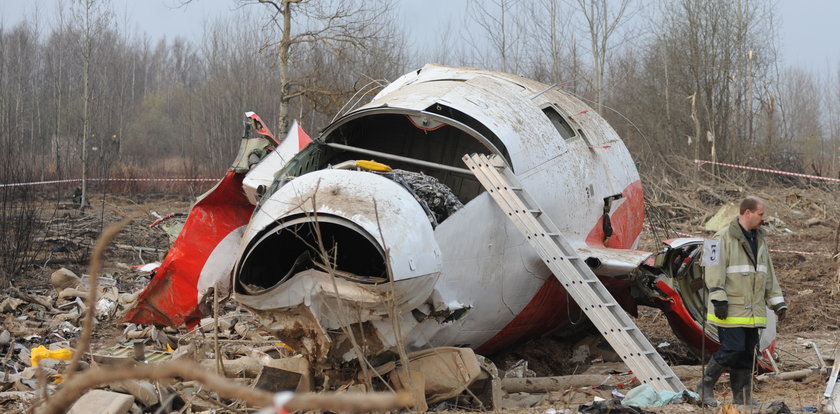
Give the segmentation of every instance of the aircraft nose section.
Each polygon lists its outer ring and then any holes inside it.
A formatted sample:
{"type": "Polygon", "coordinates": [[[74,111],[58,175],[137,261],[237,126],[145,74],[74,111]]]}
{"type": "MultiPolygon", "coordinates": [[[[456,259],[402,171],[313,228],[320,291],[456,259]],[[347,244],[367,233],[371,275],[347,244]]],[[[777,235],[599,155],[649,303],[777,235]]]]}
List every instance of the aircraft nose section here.
{"type": "Polygon", "coordinates": [[[364,284],[377,284],[387,281],[389,264],[395,281],[439,273],[441,266],[441,256],[427,212],[406,188],[383,175],[367,172],[330,169],[318,171],[298,177],[281,187],[262,204],[251,221],[235,272],[235,285],[238,293],[256,295],[278,286],[308,268],[326,272],[331,269],[337,277],[364,284]]]}

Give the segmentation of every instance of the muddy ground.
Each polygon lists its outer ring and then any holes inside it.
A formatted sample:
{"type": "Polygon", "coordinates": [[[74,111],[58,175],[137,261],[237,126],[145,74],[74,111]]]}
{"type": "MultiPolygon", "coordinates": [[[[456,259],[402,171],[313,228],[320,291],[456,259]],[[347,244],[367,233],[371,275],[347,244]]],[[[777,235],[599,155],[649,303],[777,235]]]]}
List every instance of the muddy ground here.
{"type": "MultiPolygon", "coordinates": [[[[734,202],[749,193],[764,197],[769,203],[768,215],[776,219],[768,240],[771,248],[779,251],[773,254],[775,268],[790,308],[787,319],[780,324],[778,339],[779,366],[783,372],[818,366],[817,352],[808,342],[814,342],[830,364],[837,347],[840,313],[837,264],[832,258],[837,249],[838,218],[834,193],[831,188],[819,188],[798,183],[794,185],[770,185],[755,189],[740,187],[726,193],[698,191],[675,195],[654,184],[650,212],[652,225],[667,224],[673,231],[709,237],[701,226],[727,198],[734,202]]],[[[39,253],[33,266],[14,278],[14,286],[36,293],[50,291],[49,275],[58,268],[65,267],[79,274],[84,273],[90,249],[102,228],[125,217],[133,217],[133,221],[120,234],[107,251],[104,275],[115,279],[120,292],[137,292],[148,283],[150,277],[130,267],[161,260],[172,240],[162,227],[148,227],[155,219],[153,213],[188,212],[192,197],[159,195],[125,196],[94,194],[91,200],[92,208],[80,213],[66,200],[42,199],[40,212],[46,224],[47,234],[40,238],[39,253]]],[[[549,376],[622,370],[617,358],[597,336],[587,337],[588,332],[584,326],[573,339],[538,338],[491,357],[502,370],[521,360],[527,361],[529,369],[539,376],[549,376]],[[580,362],[571,362],[572,353],[583,344],[590,345],[591,355],[580,362]]],[[[762,401],[783,401],[794,411],[820,406],[827,375],[815,373],[799,381],[768,381],[758,383],[754,397],[762,401]]],[[[640,308],[639,325],[670,363],[676,365],[698,365],[700,359],[689,352],[672,334],[664,317],[656,309],[640,308]]],[[[517,410],[541,413],[549,409],[574,409],[598,396],[609,398],[611,391],[593,390],[577,390],[543,396],[534,408],[517,410]]],[[[118,322],[98,324],[93,348],[113,345],[123,328],[118,322]]],[[[675,233],[645,231],[640,248],[657,249],[658,237],[674,237],[675,233]]],[[[650,409],[656,412],[700,411],[699,406],[679,405],[650,409]]],[[[719,399],[731,398],[724,379],[716,390],[719,399]]],[[[700,374],[699,365],[695,375],[683,378],[688,386],[693,386],[700,374]]],[[[5,328],[13,326],[14,313],[3,315],[5,328]]],[[[626,392],[632,387],[624,386],[615,391],[626,392]]]]}

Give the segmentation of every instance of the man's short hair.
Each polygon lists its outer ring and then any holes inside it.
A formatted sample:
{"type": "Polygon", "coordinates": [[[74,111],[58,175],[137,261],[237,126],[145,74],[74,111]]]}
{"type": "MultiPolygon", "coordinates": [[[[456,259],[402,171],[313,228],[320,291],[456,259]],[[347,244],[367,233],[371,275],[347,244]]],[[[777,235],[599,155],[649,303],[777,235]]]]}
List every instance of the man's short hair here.
{"type": "Polygon", "coordinates": [[[742,216],[747,210],[753,211],[757,210],[758,206],[764,205],[764,201],[759,198],[754,196],[748,196],[740,202],[739,212],[742,216]]]}

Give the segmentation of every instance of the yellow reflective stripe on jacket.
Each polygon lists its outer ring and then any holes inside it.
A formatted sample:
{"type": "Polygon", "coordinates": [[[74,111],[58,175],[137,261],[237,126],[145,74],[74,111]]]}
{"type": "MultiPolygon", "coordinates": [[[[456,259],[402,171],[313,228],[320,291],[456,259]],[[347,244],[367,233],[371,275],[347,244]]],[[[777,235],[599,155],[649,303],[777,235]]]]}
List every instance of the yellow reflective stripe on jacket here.
{"type": "Polygon", "coordinates": [[[721,319],[717,318],[714,314],[708,312],[707,317],[707,321],[714,322],[720,325],[766,325],[767,319],[766,317],[728,317],[725,319],[721,319]]]}

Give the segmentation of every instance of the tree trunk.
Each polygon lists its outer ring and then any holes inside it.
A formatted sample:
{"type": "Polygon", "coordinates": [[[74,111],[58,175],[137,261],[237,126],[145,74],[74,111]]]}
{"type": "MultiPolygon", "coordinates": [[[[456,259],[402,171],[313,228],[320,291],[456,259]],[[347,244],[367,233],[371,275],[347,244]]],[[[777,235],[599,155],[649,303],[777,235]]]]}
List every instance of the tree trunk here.
{"type": "Polygon", "coordinates": [[[280,72],[281,94],[278,117],[277,136],[283,139],[288,131],[289,101],[290,103],[289,66],[289,52],[291,41],[291,17],[290,6],[291,0],[283,0],[283,20],[284,20],[282,37],[279,48],[280,62],[280,72]]]}
{"type": "Polygon", "coordinates": [[[83,56],[83,123],[82,146],[82,157],[81,190],[80,209],[84,209],[87,204],[87,200],[86,196],[87,192],[86,180],[87,176],[87,139],[89,132],[89,79],[90,55],[83,56]]]}

